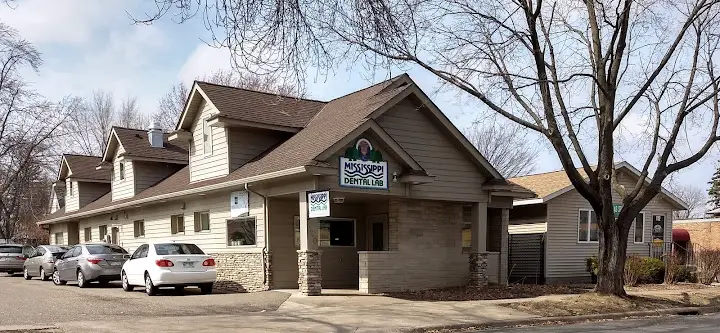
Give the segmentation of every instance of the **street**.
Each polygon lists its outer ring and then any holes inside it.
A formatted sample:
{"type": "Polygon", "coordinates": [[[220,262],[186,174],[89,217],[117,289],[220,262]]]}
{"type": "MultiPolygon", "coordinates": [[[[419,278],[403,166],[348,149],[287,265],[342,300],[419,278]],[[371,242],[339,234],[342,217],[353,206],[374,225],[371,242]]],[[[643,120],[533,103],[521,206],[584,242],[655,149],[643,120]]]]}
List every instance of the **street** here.
{"type": "Polygon", "coordinates": [[[672,333],[676,332],[681,333],[690,332],[694,333],[715,332],[719,331],[718,324],[720,321],[720,314],[710,314],[712,315],[690,316],[652,317],[653,318],[632,319],[608,321],[592,322],[559,326],[538,326],[509,329],[501,329],[483,330],[477,332],[529,333],[543,332],[564,333],[571,333],[580,332],[587,333],[602,332],[625,333],[646,333],[655,332],[672,333]]]}
{"type": "Polygon", "coordinates": [[[118,282],[103,288],[92,284],[90,288],[80,289],[74,284],[55,286],[52,282],[35,279],[26,282],[20,275],[10,276],[3,273],[0,276],[0,326],[23,325],[48,325],[62,322],[88,320],[121,320],[125,318],[131,318],[167,316],[192,316],[234,314],[245,312],[274,311],[290,296],[286,293],[274,292],[267,292],[240,294],[223,294],[201,295],[197,288],[186,288],[185,295],[177,295],[171,288],[158,296],[148,297],[139,288],[132,292],[124,292],[118,282]]]}

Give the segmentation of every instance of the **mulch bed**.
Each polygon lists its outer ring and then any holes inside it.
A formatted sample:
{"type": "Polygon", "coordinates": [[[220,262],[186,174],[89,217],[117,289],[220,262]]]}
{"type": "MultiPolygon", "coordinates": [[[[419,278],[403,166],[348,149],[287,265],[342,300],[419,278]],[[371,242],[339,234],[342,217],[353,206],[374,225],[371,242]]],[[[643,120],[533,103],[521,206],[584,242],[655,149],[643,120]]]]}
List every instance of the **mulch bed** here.
{"type": "Polygon", "coordinates": [[[387,293],[386,296],[408,300],[431,301],[462,301],[511,299],[536,297],[546,295],[554,295],[580,294],[592,291],[592,286],[580,285],[542,285],[520,284],[512,284],[507,286],[497,285],[490,285],[481,289],[469,287],[459,287],[414,291],[387,293]]]}

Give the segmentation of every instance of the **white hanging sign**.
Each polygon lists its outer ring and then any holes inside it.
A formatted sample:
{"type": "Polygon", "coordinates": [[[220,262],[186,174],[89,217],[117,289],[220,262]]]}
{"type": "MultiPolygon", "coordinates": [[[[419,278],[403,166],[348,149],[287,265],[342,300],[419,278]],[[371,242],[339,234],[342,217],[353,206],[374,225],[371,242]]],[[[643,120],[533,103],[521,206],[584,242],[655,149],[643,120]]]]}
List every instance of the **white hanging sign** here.
{"type": "Polygon", "coordinates": [[[355,145],[347,149],[344,156],[340,157],[339,166],[339,185],[342,187],[349,187],[369,189],[377,189],[388,190],[388,166],[386,161],[384,161],[382,155],[379,150],[374,149],[370,141],[364,138],[359,138],[355,145]]]}
{"type": "Polygon", "coordinates": [[[249,214],[249,196],[248,192],[243,190],[244,191],[236,191],[231,193],[230,200],[230,217],[234,217],[245,216],[249,214]]]}
{"type": "Polygon", "coordinates": [[[315,192],[308,192],[308,218],[313,218],[326,217],[330,216],[330,212],[329,191],[319,191],[315,192]]]}

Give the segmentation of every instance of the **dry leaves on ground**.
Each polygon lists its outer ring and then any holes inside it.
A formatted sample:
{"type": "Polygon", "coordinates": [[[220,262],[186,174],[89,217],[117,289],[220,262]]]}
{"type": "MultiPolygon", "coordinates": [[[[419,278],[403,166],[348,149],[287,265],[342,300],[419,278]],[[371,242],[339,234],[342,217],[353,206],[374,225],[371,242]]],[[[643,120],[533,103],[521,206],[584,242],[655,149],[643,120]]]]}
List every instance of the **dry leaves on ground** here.
{"type": "Polygon", "coordinates": [[[548,317],[569,316],[595,314],[653,310],[693,306],[699,306],[720,305],[720,293],[689,292],[669,295],[639,296],[618,297],[614,296],[600,295],[593,293],[587,293],[582,295],[572,296],[559,300],[542,300],[503,304],[501,305],[525,312],[548,317]]]}
{"type": "Polygon", "coordinates": [[[713,288],[707,285],[696,283],[678,283],[676,284],[651,284],[639,285],[634,287],[626,286],[625,289],[628,292],[641,292],[646,291],[669,290],[683,290],[700,289],[713,288]]]}
{"type": "Polygon", "coordinates": [[[507,286],[497,285],[491,285],[481,289],[469,287],[460,287],[436,289],[419,291],[411,291],[391,293],[386,294],[387,296],[409,300],[432,301],[456,301],[489,300],[527,298],[536,297],[546,295],[554,295],[581,294],[591,291],[591,287],[580,285],[575,286],[551,285],[512,284],[507,286]]]}

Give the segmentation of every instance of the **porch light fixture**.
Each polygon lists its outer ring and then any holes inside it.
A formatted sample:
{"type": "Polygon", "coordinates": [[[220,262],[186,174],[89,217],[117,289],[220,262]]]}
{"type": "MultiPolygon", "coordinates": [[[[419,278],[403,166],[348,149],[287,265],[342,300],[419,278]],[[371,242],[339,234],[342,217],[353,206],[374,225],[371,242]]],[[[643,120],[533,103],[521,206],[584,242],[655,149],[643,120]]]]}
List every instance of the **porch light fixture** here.
{"type": "Polygon", "coordinates": [[[397,172],[393,172],[393,173],[392,177],[393,176],[392,180],[393,182],[397,182],[398,180],[398,176],[397,172]]]}
{"type": "Polygon", "coordinates": [[[333,200],[334,203],[337,204],[343,204],[345,199],[344,197],[334,197],[333,200]]]}

